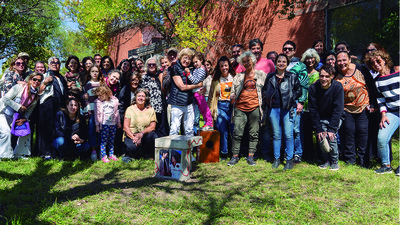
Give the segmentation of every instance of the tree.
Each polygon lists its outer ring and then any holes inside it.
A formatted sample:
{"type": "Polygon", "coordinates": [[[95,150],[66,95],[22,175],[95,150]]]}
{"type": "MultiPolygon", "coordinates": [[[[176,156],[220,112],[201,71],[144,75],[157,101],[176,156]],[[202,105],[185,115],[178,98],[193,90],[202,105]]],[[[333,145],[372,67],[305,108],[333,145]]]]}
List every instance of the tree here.
{"type": "Polygon", "coordinates": [[[83,30],[85,36],[96,49],[107,49],[111,36],[125,29],[132,27],[140,27],[151,26],[159,33],[169,45],[177,45],[180,43],[200,49],[204,49],[213,38],[215,31],[211,31],[205,27],[199,27],[197,23],[204,8],[209,4],[209,0],[121,0],[107,1],[87,0],[83,1],[79,0],[64,0],[65,12],[75,18],[83,30]]]}
{"type": "Polygon", "coordinates": [[[56,1],[52,0],[1,0],[0,17],[0,59],[4,59],[23,51],[29,53],[32,59],[42,59],[49,54],[49,47],[47,44],[47,38],[60,23],[58,13],[59,9],[56,1]]]}

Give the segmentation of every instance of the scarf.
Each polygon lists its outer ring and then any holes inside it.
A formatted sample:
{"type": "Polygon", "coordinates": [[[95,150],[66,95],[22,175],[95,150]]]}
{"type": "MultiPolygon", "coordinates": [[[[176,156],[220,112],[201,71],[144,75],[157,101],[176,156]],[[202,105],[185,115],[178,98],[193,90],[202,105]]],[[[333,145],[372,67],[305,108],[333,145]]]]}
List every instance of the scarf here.
{"type": "Polygon", "coordinates": [[[25,85],[21,98],[21,105],[22,105],[27,108],[29,108],[34,101],[37,93],[37,90],[31,87],[29,91],[28,88],[30,86],[26,85],[25,85]],[[31,95],[29,99],[28,91],[32,92],[31,93],[31,95]]]}

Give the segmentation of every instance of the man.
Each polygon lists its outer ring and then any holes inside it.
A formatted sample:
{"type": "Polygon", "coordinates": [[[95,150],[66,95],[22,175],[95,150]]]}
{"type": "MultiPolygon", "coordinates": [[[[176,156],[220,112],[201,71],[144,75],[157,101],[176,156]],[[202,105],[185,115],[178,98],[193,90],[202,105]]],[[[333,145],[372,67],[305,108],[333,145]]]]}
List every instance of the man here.
{"type": "Polygon", "coordinates": [[[257,70],[261,70],[265,72],[267,74],[275,71],[275,67],[273,62],[271,60],[261,57],[263,49],[263,43],[258,39],[254,39],[249,42],[249,50],[256,56],[257,62],[255,68],[257,70]]]}
{"type": "Polygon", "coordinates": [[[268,52],[266,57],[268,58],[266,59],[270,59],[275,65],[275,60],[278,55],[278,53],[274,51],[269,51],[271,52],[268,52]]]}
{"type": "Polygon", "coordinates": [[[162,176],[171,176],[171,171],[169,163],[168,150],[161,150],[160,153],[160,164],[159,171],[162,176]]]}
{"type": "Polygon", "coordinates": [[[99,66],[100,66],[102,57],[100,54],[95,54],[94,57],[95,63],[99,66]]]}
{"type": "Polygon", "coordinates": [[[316,131],[318,143],[320,143],[320,148],[326,151],[322,150],[322,153],[325,163],[320,166],[321,169],[326,169],[330,166],[330,170],[339,170],[338,160],[339,156],[336,135],[341,123],[341,118],[344,112],[344,95],[343,86],[338,82],[334,80],[334,68],[327,64],[322,66],[319,76],[320,79],[309,86],[309,108],[313,129],[316,131]],[[328,142],[330,145],[322,146],[324,142],[328,142]]]}
{"type": "Polygon", "coordinates": [[[237,44],[232,46],[232,56],[233,58],[232,65],[234,68],[236,73],[240,73],[245,71],[245,70],[244,66],[239,64],[237,61],[238,57],[244,52],[244,49],[242,45],[241,44],[237,44]]]}
{"type": "Polygon", "coordinates": [[[287,55],[290,60],[290,64],[287,68],[287,70],[297,75],[298,79],[299,79],[302,91],[302,94],[298,101],[296,109],[296,113],[297,113],[294,126],[294,135],[295,145],[293,161],[295,163],[300,163],[303,152],[303,129],[302,124],[303,126],[302,118],[303,106],[308,96],[309,79],[307,71],[306,65],[299,60],[300,59],[294,56],[296,52],[296,44],[292,41],[289,40],[284,43],[282,50],[283,54],[287,55]]]}

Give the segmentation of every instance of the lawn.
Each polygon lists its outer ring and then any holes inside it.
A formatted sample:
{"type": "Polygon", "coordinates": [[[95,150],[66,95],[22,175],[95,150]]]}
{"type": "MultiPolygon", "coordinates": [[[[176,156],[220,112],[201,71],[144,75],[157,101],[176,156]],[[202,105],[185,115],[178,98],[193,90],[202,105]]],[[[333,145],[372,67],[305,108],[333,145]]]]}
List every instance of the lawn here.
{"type": "MultiPolygon", "coordinates": [[[[340,161],[340,171],[320,170],[316,164],[302,163],[298,165],[291,171],[283,172],[282,165],[276,170],[271,169],[271,164],[257,159],[257,166],[249,167],[243,159],[234,167],[227,167],[225,162],[210,164],[196,164],[188,182],[154,179],[154,162],[149,160],[138,160],[128,164],[119,161],[106,164],[100,161],[94,162],[76,160],[72,162],[44,161],[38,157],[29,160],[7,161],[0,161],[0,224],[399,224],[399,178],[392,174],[377,175],[370,169],[364,169],[357,166],[347,166],[340,161]]],[[[394,140],[394,167],[398,167],[399,151],[399,142],[394,140]]]]}

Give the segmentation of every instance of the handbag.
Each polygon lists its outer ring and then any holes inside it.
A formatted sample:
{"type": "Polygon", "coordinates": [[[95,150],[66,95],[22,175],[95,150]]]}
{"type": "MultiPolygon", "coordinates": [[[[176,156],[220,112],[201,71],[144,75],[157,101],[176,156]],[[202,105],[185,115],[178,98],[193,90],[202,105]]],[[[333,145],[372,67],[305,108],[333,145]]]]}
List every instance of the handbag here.
{"type": "Polygon", "coordinates": [[[13,119],[11,127],[11,134],[13,134],[15,136],[20,136],[20,137],[29,135],[31,132],[29,124],[29,122],[27,121],[23,124],[21,126],[17,126],[16,123],[17,120],[23,118],[21,117],[20,117],[19,113],[15,113],[13,119]]]}

